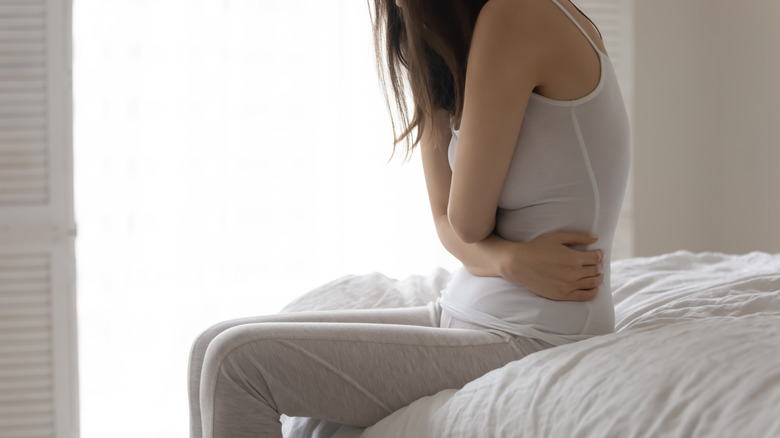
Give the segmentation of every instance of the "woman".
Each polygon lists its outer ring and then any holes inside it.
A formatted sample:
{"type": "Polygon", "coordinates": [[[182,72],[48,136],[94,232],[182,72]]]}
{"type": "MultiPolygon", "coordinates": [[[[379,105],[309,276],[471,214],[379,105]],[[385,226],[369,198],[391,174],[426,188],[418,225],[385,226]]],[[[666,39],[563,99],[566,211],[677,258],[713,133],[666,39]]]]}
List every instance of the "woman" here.
{"type": "Polygon", "coordinates": [[[487,372],[539,350],[611,332],[615,323],[608,278],[611,245],[628,172],[628,120],[613,70],[595,26],[568,0],[406,0],[399,5],[392,0],[374,0],[374,24],[378,61],[400,109],[402,129],[396,143],[406,141],[407,155],[419,142],[431,206],[439,237],[446,248],[463,262],[439,301],[420,308],[303,313],[267,316],[226,322],[208,329],[193,345],[190,368],[191,431],[193,437],[281,437],[279,414],[312,417],[365,427],[415,400],[447,388],[458,388],[487,372]],[[407,79],[415,102],[413,115],[407,118],[403,98],[407,79]]]}

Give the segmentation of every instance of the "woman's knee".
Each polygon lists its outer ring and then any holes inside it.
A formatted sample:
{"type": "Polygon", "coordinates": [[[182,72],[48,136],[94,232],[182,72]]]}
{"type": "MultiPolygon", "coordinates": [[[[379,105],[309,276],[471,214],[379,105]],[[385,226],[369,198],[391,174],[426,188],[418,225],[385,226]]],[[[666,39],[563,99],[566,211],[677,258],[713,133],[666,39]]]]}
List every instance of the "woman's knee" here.
{"type": "Polygon", "coordinates": [[[275,315],[258,316],[236,319],[220,322],[211,326],[200,334],[193,343],[191,351],[191,357],[202,357],[211,342],[218,336],[227,330],[237,327],[250,324],[284,322],[296,322],[300,320],[306,321],[310,317],[302,316],[305,314],[279,314],[275,315]]]}
{"type": "Polygon", "coordinates": [[[267,324],[261,323],[257,324],[246,324],[226,326],[215,325],[213,331],[203,337],[209,341],[204,353],[204,362],[208,362],[214,365],[223,363],[230,357],[230,362],[241,361],[241,358],[246,359],[253,358],[244,356],[257,356],[259,351],[264,350],[263,344],[274,342],[276,335],[265,329],[267,324]]]}
{"type": "Polygon", "coordinates": [[[243,318],[220,322],[211,326],[196,337],[191,349],[191,357],[203,357],[208,347],[214,339],[226,330],[251,322],[251,318],[243,318]]]}
{"type": "Polygon", "coordinates": [[[265,384],[266,374],[269,370],[276,371],[275,345],[280,341],[272,336],[265,336],[263,327],[240,325],[223,330],[211,340],[205,352],[203,360],[203,381],[214,383],[221,378],[231,382],[236,388],[240,387],[243,391],[251,393],[255,398],[259,397],[269,401],[269,390],[265,384]]]}

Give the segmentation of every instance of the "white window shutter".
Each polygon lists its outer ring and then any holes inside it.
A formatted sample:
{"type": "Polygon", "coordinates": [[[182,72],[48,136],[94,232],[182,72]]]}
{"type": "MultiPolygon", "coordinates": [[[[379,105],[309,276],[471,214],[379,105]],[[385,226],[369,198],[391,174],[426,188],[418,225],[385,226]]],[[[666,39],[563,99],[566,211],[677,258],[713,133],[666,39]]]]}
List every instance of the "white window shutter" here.
{"type": "Polygon", "coordinates": [[[73,178],[72,174],[71,5],[69,0],[0,0],[0,438],[77,437],[79,432],[74,247],[73,178]]]}

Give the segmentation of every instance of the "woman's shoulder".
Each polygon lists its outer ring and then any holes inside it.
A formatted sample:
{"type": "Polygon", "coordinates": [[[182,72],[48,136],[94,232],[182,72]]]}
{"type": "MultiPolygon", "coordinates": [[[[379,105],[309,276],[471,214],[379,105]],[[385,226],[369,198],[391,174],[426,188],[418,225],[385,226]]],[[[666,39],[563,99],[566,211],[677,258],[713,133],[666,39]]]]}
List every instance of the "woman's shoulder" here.
{"type": "Polygon", "coordinates": [[[503,46],[516,46],[520,45],[526,48],[546,48],[550,41],[549,34],[553,28],[554,22],[548,9],[550,0],[489,0],[483,7],[479,13],[474,31],[474,38],[492,40],[493,43],[503,46]]]}
{"type": "Polygon", "coordinates": [[[545,3],[552,0],[489,0],[479,13],[472,38],[471,50],[486,50],[492,52],[504,62],[523,64],[542,62],[548,55],[551,48],[551,32],[553,21],[550,16],[549,10],[545,8],[545,3]]]}
{"type": "Polygon", "coordinates": [[[542,28],[551,21],[550,10],[549,6],[552,4],[552,0],[488,0],[479,13],[479,19],[484,21],[488,20],[497,24],[502,23],[511,23],[528,28],[542,28]]]}

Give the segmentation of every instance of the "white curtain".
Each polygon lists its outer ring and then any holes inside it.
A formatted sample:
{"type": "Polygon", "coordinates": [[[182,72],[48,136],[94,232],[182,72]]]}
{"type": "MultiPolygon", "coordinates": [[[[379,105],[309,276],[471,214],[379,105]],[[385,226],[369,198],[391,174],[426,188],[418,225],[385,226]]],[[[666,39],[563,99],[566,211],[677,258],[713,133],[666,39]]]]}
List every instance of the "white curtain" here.
{"type": "Polygon", "coordinates": [[[80,231],[78,243],[83,437],[187,436],[186,367],[190,343],[200,331],[223,319],[274,312],[301,293],[341,275],[377,271],[396,277],[430,273],[437,265],[452,270],[458,263],[440,246],[432,223],[418,154],[408,164],[387,163],[392,147],[392,132],[375,72],[369,16],[365,0],[328,0],[77,0],[74,6],[75,147],[76,211],[80,231]]]}

